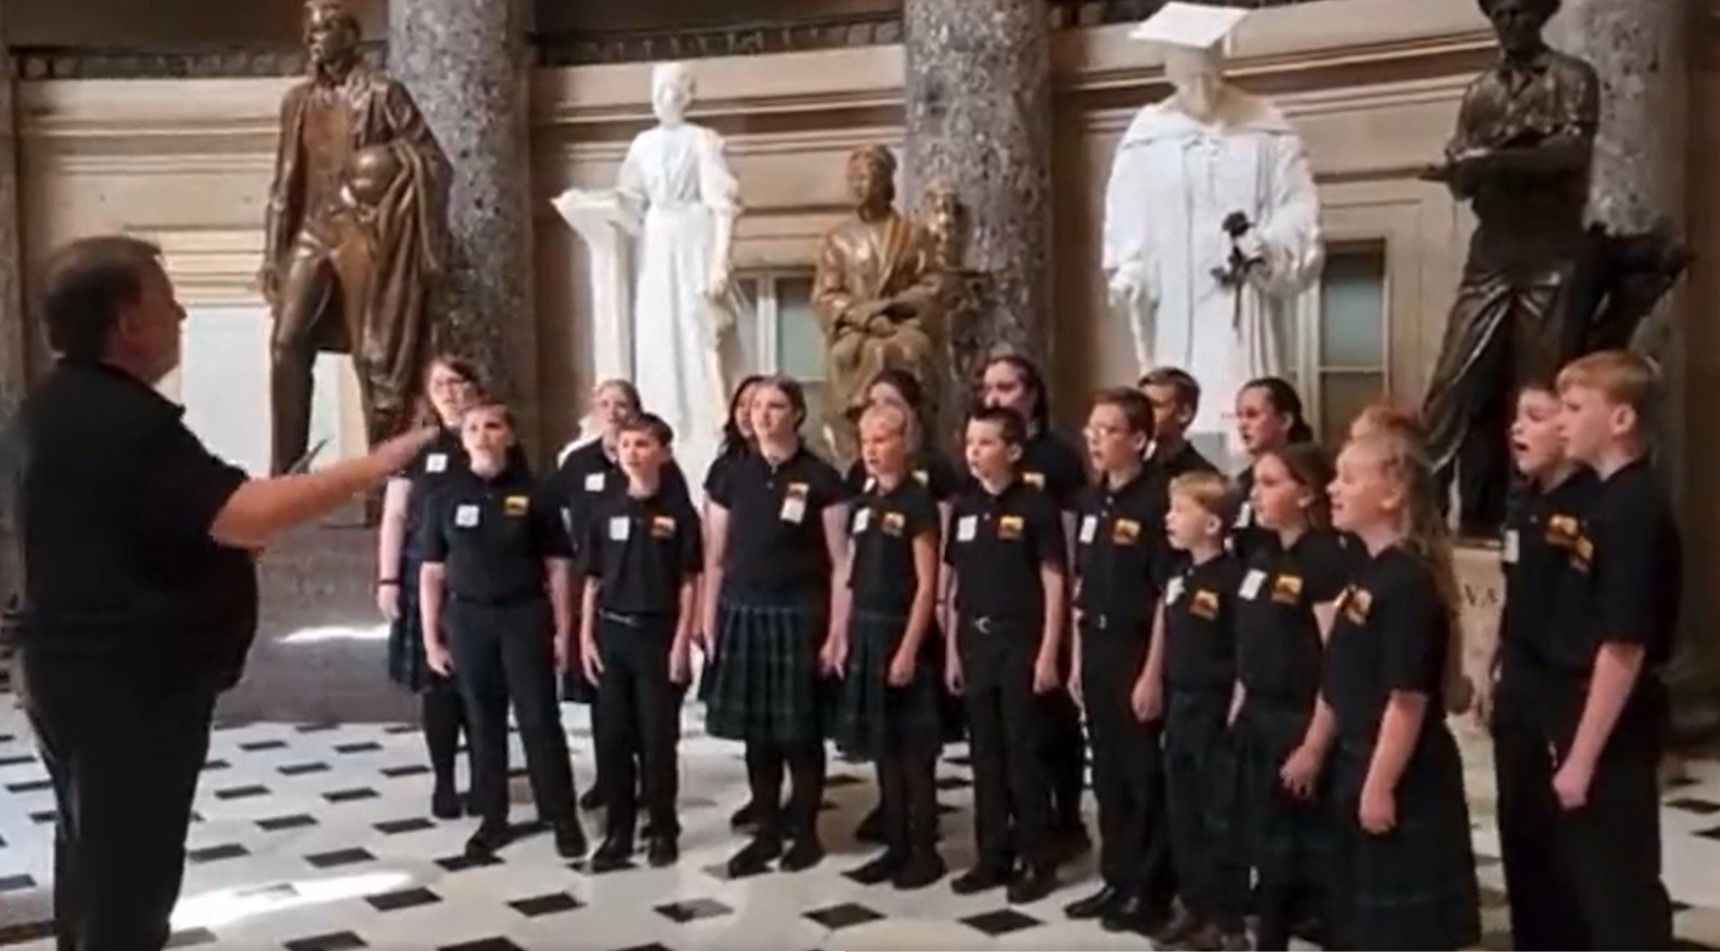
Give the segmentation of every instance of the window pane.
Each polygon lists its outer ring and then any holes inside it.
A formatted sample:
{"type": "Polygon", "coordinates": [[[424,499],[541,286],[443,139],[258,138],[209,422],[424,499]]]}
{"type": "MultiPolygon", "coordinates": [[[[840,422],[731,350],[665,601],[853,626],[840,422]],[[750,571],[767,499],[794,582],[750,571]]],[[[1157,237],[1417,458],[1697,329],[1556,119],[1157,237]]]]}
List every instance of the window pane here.
{"type": "Polygon", "coordinates": [[[1350,369],[1374,369],[1384,367],[1385,308],[1385,257],[1383,245],[1377,244],[1332,248],[1322,278],[1320,329],[1320,366],[1350,369]]]}
{"type": "Polygon", "coordinates": [[[740,353],[741,374],[762,372],[760,346],[759,278],[744,277],[735,279],[735,287],[741,302],[741,313],[735,315],[736,322],[735,332],[740,353]]]}
{"type": "Polygon", "coordinates": [[[778,311],[778,366],[782,372],[805,382],[822,381],[825,375],[825,337],[812,308],[811,299],[813,283],[811,277],[778,277],[776,284],[778,311]]]}
{"type": "Polygon", "coordinates": [[[1355,373],[1329,372],[1322,374],[1320,392],[1320,439],[1330,445],[1337,445],[1346,437],[1350,422],[1365,407],[1382,399],[1386,394],[1384,372],[1361,372],[1355,373]]]}

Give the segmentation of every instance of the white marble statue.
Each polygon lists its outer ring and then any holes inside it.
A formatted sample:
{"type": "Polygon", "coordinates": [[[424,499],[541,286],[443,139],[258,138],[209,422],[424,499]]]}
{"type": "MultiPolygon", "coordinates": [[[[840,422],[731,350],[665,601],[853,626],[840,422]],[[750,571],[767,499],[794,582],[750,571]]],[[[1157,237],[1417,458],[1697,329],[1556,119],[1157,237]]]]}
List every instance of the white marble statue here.
{"type": "Polygon", "coordinates": [[[1231,419],[1235,393],[1249,378],[1284,374],[1286,342],[1279,339],[1299,295],[1317,278],[1323,262],[1318,199],[1302,142],[1286,118],[1271,103],[1224,82],[1224,43],[1246,11],[1174,2],[1143,24],[1133,36],[1162,45],[1173,95],[1140,111],[1131,122],[1115,155],[1106,196],[1102,257],[1112,307],[1128,321],[1142,373],[1156,365],[1177,365],[1197,377],[1204,394],[1191,434],[1205,451],[1235,447],[1231,419]],[[1226,222],[1249,225],[1233,239],[1226,222]]]}
{"type": "Polygon", "coordinates": [[[740,306],[730,272],[733,226],[741,211],[738,183],[726,163],[724,142],[717,132],[684,119],[695,93],[694,76],[684,63],[659,64],[652,74],[652,105],[659,124],[633,139],[613,190],[570,190],[553,201],[558,211],[585,239],[591,251],[594,377],[599,380],[617,377],[634,380],[647,410],[664,418],[676,431],[675,456],[692,481],[701,479],[719,443],[738,354],[734,330],[740,306]]]}

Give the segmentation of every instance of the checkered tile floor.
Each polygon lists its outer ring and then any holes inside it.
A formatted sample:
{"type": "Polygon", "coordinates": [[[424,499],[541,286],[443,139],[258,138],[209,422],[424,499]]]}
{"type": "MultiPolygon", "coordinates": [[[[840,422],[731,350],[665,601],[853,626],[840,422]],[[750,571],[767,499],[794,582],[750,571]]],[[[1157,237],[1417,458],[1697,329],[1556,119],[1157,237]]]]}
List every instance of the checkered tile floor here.
{"type": "MultiPolygon", "coordinates": [[[[244,949],[427,948],[460,949],[1140,949],[1142,941],[1066,922],[1058,910],[1091,888],[1091,860],[1069,873],[1072,883],[1041,904],[1009,909],[999,893],[959,899],[942,884],[914,894],[858,885],[842,875],[868,855],[851,838],[853,826],[874,797],[866,768],[835,762],[824,827],[831,856],[815,871],[725,882],[720,865],[739,842],[726,830],[727,814],[745,798],[737,747],[704,737],[690,708],[683,752],[683,860],[672,870],[641,868],[595,877],[556,859],[547,835],[531,836],[510,847],[499,863],[477,866],[458,857],[469,823],[441,824],[428,819],[428,784],[419,737],[413,727],[249,725],[218,730],[198,800],[185,893],[175,919],[176,947],[244,949]]],[[[52,797],[22,718],[7,697],[0,726],[0,947],[47,948],[52,797]]],[[[1689,949],[1720,946],[1720,764],[1698,762],[1666,796],[1667,879],[1680,908],[1679,931],[1689,949]]],[[[956,869],[971,860],[969,769],[958,747],[938,770],[946,808],[946,855],[956,869]]],[[[1503,898],[1489,811],[1482,794],[1476,806],[1490,948],[1504,948],[1503,898]]],[[[581,782],[590,779],[590,742],[583,709],[568,708],[567,718],[581,782]]],[[[516,785],[516,820],[532,816],[522,778],[516,785]]],[[[1477,752],[1473,773],[1482,777],[1484,753],[1477,752]]]]}

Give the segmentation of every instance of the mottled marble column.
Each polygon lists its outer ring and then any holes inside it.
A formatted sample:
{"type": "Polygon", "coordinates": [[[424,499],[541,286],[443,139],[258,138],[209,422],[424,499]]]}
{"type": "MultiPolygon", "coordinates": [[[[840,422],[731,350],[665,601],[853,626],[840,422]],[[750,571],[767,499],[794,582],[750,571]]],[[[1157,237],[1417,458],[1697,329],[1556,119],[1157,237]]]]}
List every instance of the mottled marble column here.
{"type": "Polygon", "coordinates": [[[965,269],[974,277],[978,293],[976,327],[958,330],[957,368],[966,368],[977,355],[1003,344],[1019,348],[1049,367],[1051,77],[1049,16],[1043,0],[908,0],[904,3],[906,62],[906,192],[910,204],[923,207],[928,188],[942,184],[952,188],[966,215],[965,269]]]}
{"type": "MultiPolygon", "coordinates": [[[[10,419],[27,381],[28,325],[23,307],[19,215],[16,108],[14,76],[4,43],[0,40],[0,434],[10,419]]],[[[0,605],[5,601],[16,581],[16,561],[9,501],[0,496],[0,605]]],[[[4,17],[0,14],[0,36],[4,36],[4,17]]],[[[0,453],[4,451],[4,436],[0,435],[0,453]]],[[[0,492],[4,492],[5,480],[0,479],[0,492]]]]}
{"type": "Polygon", "coordinates": [[[530,64],[527,36],[530,16],[526,0],[413,0],[389,4],[388,71],[409,88],[453,166],[448,219],[454,246],[447,315],[449,344],[477,362],[494,388],[517,405],[524,433],[535,433],[536,391],[530,146],[528,120],[530,64]]]}

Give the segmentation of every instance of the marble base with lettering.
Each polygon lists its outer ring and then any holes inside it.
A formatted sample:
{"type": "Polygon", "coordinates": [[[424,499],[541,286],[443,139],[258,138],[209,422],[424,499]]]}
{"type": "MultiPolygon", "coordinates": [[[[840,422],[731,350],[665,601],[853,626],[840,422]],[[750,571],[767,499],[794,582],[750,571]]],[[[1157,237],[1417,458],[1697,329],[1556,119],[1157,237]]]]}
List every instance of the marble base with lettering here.
{"type": "MultiPolygon", "coordinates": [[[[1503,603],[1504,589],[1501,549],[1495,545],[1464,543],[1457,547],[1454,560],[1461,604],[1462,648],[1465,673],[1474,685],[1489,677],[1488,661],[1498,640],[1500,610],[1503,603]]],[[[1473,815],[1490,814],[1497,799],[1491,737],[1471,713],[1450,719],[1459,743],[1465,770],[1465,785],[1473,815]]]]}

